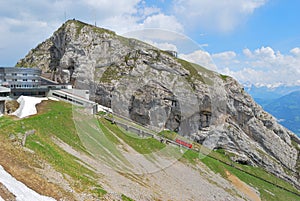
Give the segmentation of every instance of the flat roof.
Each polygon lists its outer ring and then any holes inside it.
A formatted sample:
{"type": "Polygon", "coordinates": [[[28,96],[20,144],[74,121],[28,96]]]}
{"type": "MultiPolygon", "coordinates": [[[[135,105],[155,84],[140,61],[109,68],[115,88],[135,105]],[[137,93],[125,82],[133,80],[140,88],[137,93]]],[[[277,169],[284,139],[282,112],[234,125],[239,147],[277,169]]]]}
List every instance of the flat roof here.
{"type": "Polygon", "coordinates": [[[90,104],[98,104],[94,102],[84,98],[85,97],[82,97],[72,93],[71,89],[69,90],[63,89],[61,90],[53,90],[53,93],[58,93],[63,94],[68,96],[72,96],[77,99],[81,101],[83,101],[90,104]]]}
{"type": "Polygon", "coordinates": [[[11,89],[6,87],[0,86],[0,93],[10,93],[11,91],[11,89]]]}
{"type": "Polygon", "coordinates": [[[16,69],[25,70],[29,69],[38,70],[42,70],[36,67],[1,67],[0,65],[0,69],[16,69]]]}

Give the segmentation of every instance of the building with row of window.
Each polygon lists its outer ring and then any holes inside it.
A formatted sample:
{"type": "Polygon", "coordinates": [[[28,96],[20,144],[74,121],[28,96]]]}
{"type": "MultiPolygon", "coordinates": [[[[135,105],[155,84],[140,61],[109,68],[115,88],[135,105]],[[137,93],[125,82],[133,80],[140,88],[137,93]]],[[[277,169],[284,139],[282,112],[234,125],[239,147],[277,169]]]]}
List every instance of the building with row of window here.
{"type": "Polygon", "coordinates": [[[12,89],[19,88],[38,88],[41,84],[41,70],[36,68],[25,68],[5,67],[0,67],[0,86],[2,86],[7,87],[12,89]]]}
{"type": "Polygon", "coordinates": [[[11,91],[10,96],[13,97],[19,97],[20,95],[35,96],[45,96],[47,91],[48,90],[42,87],[41,86],[41,70],[36,68],[29,68],[9,67],[0,67],[0,86],[9,88],[11,91]]]}
{"type": "Polygon", "coordinates": [[[5,113],[5,102],[10,100],[15,99],[22,95],[24,96],[47,97],[54,97],[63,101],[71,103],[80,106],[82,106],[89,109],[92,114],[98,112],[98,104],[89,100],[89,90],[72,89],[72,85],[68,85],[58,83],[48,79],[41,76],[41,70],[36,68],[32,68],[0,67],[0,116],[5,113]]]}

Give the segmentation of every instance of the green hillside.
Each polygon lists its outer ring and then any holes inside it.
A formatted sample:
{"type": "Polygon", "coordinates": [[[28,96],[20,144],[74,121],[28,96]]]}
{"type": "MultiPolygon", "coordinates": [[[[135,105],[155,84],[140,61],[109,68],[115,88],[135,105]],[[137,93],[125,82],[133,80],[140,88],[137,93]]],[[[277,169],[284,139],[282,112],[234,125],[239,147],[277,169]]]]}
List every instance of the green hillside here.
{"type": "MultiPolygon", "coordinates": [[[[124,143],[140,154],[150,154],[171,145],[164,144],[152,138],[141,139],[135,136],[137,135],[124,130],[100,116],[93,119],[100,127],[87,129],[88,135],[83,136],[83,132],[78,131],[78,125],[73,124],[80,122],[87,128],[92,124],[91,120],[85,122],[77,118],[71,105],[61,102],[47,101],[39,105],[39,114],[31,117],[20,120],[9,116],[0,117],[0,135],[1,151],[0,164],[4,167],[19,180],[23,182],[39,193],[59,199],[63,197],[69,200],[74,200],[74,193],[64,190],[57,184],[48,181],[40,174],[36,170],[42,168],[44,163],[50,164],[56,171],[61,173],[69,182],[72,189],[77,193],[84,193],[92,195],[95,199],[105,196],[107,192],[99,183],[103,177],[89,166],[86,161],[77,158],[68,153],[55,143],[55,138],[67,144],[75,150],[97,158],[97,154],[104,157],[109,156],[104,152],[110,149],[109,154],[113,154],[116,159],[122,161],[126,165],[126,161],[117,147],[124,143]],[[103,138],[109,139],[110,145],[100,145],[90,140],[99,137],[98,128],[103,132],[103,138]],[[20,145],[24,132],[35,129],[34,134],[27,137],[25,149],[20,145]],[[101,153],[91,153],[91,150],[86,145],[87,142],[93,145],[92,148],[101,153]]],[[[262,200],[295,200],[299,200],[299,196],[294,193],[300,193],[289,184],[269,174],[261,169],[242,165],[230,162],[228,157],[223,150],[214,151],[207,157],[193,151],[187,151],[180,160],[182,162],[188,165],[195,166],[201,162],[207,165],[210,169],[226,178],[226,172],[236,175],[239,179],[259,190],[262,200]]],[[[138,177],[128,174],[126,175],[139,183],[138,177]]],[[[122,194],[122,200],[131,200],[127,196],[122,194]]],[[[171,148],[176,151],[177,148],[171,148]]],[[[196,146],[201,149],[200,145],[196,146]]]]}

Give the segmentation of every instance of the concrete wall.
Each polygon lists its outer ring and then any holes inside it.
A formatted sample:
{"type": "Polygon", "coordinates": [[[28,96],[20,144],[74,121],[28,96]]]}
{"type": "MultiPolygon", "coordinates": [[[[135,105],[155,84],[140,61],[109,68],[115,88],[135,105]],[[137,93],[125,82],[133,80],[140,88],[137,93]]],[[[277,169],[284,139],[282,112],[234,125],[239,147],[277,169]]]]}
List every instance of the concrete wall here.
{"type": "Polygon", "coordinates": [[[50,90],[48,94],[48,97],[53,97],[66,102],[79,106],[84,107],[91,112],[88,113],[95,114],[97,113],[97,105],[96,103],[89,100],[76,95],[65,91],[66,90],[50,90]]]}

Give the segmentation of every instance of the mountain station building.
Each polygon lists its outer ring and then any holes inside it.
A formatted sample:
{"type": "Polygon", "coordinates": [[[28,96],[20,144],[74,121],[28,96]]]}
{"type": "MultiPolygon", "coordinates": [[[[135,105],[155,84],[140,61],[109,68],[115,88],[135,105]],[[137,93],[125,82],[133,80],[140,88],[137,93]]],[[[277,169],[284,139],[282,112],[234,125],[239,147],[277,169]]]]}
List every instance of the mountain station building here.
{"type": "Polygon", "coordinates": [[[37,68],[8,67],[0,67],[0,116],[5,113],[5,101],[8,101],[16,99],[21,96],[48,97],[53,97],[69,103],[87,108],[91,108],[91,113],[95,114],[101,108],[98,104],[94,102],[89,100],[89,90],[75,89],[72,88],[72,85],[68,84],[61,84],[53,81],[46,78],[42,77],[42,71],[37,68]]]}
{"type": "MultiPolygon", "coordinates": [[[[10,96],[15,97],[17,97],[21,95],[34,96],[45,96],[47,90],[41,88],[41,70],[36,68],[26,68],[6,67],[0,67],[0,86],[8,88],[11,90],[10,95],[10,96]]],[[[0,96],[4,97],[3,96],[3,92],[0,91],[0,96]]]]}

